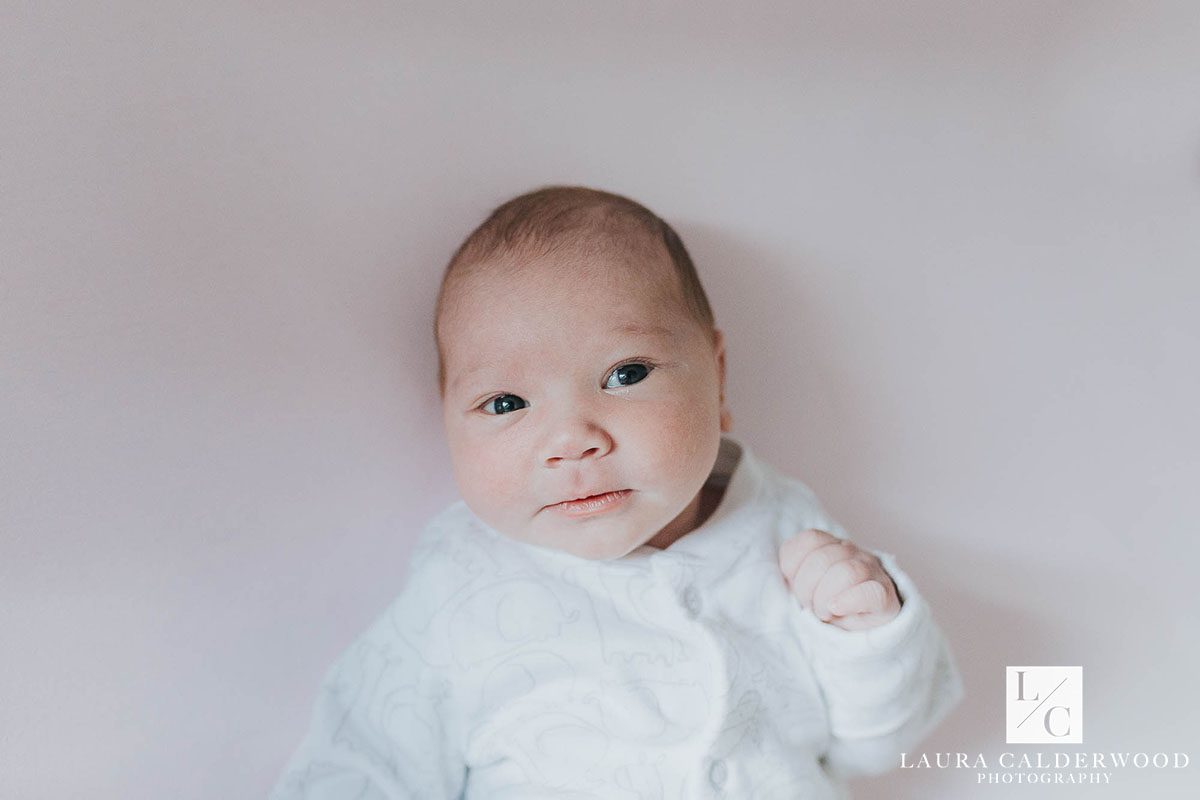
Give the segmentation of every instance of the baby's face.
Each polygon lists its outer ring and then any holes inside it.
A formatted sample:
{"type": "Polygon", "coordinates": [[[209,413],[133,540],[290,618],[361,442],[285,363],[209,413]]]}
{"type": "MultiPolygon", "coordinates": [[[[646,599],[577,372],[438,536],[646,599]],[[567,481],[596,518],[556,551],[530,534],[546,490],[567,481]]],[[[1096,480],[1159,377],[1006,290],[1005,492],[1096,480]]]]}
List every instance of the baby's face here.
{"type": "Polygon", "coordinates": [[[664,251],[662,264],[631,264],[621,255],[551,256],[519,265],[483,269],[454,289],[440,322],[446,380],[442,412],[457,483],[467,505],[484,521],[509,538],[594,559],[615,559],[646,543],[662,547],[695,527],[700,491],[716,460],[721,431],[723,348],[687,312],[664,251]]]}

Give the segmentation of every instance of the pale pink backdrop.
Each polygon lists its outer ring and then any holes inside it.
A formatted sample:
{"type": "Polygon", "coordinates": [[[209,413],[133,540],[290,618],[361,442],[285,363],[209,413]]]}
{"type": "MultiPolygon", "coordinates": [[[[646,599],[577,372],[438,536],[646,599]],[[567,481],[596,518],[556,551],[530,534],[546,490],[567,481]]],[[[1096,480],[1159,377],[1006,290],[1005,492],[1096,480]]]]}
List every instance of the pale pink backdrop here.
{"type": "Polygon", "coordinates": [[[1200,16],[1191,2],[821,3],[425,3],[180,3],[8,3],[0,13],[0,633],[0,797],[261,798],[303,733],[316,688],[329,663],[396,592],[413,538],[426,518],[455,497],[440,435],[429,325],[438,272],[457,241],[498,201],[547,182],[579,182],[633,195],[673,221],[692,250],[727,335],[734,428],[767,458],[811,484],[857,540],[895,552],[928,595],[961,663],[969,698],[922,750],[1000,754],[1003,744],[1004,665],[1084,665],[1087,717],[1083,751],[1190,751],[1189,772],[1121,772],[1107,789],[976,787],[973,773],[903,771],[855,784],[858,798],[1177,796],[1200,775],[1197,600],[1200,369],[1200,16]]]}

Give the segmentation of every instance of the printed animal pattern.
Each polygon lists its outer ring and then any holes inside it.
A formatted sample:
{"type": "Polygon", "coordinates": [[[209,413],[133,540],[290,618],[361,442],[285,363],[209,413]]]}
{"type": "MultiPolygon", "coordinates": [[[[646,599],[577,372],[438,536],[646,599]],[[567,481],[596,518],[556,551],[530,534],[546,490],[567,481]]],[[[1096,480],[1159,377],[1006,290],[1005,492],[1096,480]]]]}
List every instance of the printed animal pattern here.
{"type": "Polygon", "coordinates": [[[451,506],[428,526],[413,555],[407,585],[398,599],[334,666],[318,702],[311,731],[276,788],[275,798],[626,798],[638,800],[677,798],[838,798],[845,794],[844,773],[877,770],[881,751],[923,734],[956,700],[962,689],[944,641],[907,576],[881,553],[906,602],[898,618],[870,632],[845,632],[818,621],[789,595],[776,561],[779,543],[808,526],[843,534],[802,484],[779,476],[743,448],[720,505],[708,522],[664,551],[643,546],[620,560],[598,562],[507,540],[474,517],[462,502],[451,506]],[[855,764],[858,746],[873,763],[855,764]]]}

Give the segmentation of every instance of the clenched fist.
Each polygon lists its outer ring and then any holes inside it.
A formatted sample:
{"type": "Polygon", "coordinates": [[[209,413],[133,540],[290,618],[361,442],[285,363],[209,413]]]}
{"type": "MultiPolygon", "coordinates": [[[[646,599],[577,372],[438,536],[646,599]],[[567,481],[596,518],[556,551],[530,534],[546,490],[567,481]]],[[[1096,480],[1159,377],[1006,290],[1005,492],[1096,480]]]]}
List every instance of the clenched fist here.
{"type": "Polygon", "coordinates": [[[901,604],[895,584],[876,556],[848,541],[819,530],[809,529],[784,542],[779,551],[780,567],[790,590],[804,607],[808,608],[822,621],[850,631],[868,629],[885,624],[899,614],[901,604]]]}

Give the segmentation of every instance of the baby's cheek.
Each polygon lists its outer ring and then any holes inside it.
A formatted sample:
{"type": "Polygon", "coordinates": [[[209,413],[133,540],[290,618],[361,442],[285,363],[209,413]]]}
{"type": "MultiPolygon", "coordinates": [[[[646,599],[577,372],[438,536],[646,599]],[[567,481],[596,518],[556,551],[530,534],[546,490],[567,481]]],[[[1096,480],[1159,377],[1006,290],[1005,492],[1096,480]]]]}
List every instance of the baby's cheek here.
{"type": "Polygon", "coordinates": [[[504,526],[504,516],[513,502],[514,488],[518,483],[513,470],[505,465],[501,459],[488,457],[489,450],[482,448],[469,448],[461,447],[452,452],[458,488],[471,510],[489,524],[502,530],[504,526]]]}
{"type": "Polygon", "coordinates": [[[513,509],[520,502],[520,490],[525,482],[511,463],[506,464],[502,459],[493,461],[480,461],[473,466],[473,481],[480,498],[481,505],[485,505],[493,513],[502,514],[513,509]]]}
{"type": "Polygon", "coordinates": [[[674,475],[685,481],[694,471],[707,472],[706,458],[719,442],[719,419],[716,409],[700,406],[694,403],[664,405],[661,413],[649,417],[640,435],[648,446],[646,451],[654,453],[654,468],[661,476],[674,475]]]}

